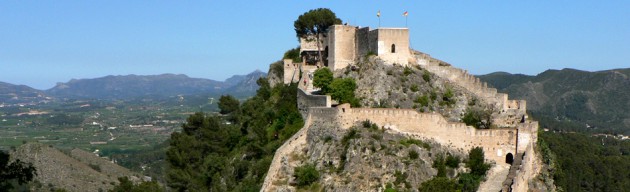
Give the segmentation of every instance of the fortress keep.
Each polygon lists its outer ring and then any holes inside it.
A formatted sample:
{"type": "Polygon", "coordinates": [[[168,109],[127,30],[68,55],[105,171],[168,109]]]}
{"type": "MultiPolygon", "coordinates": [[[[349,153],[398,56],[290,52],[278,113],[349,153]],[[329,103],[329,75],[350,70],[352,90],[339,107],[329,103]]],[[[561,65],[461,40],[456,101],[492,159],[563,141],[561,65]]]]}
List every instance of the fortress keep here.
{"type": "Polygon", "coordinates": [[[333,70],[342,69],[350,65],[355,63],[362,57],[368,55],[376,55],[387,63],[403,65],[407,65],[411,56],[409,48],[409,32],[408,28],[383,28],[371,29],[368,27],[360,27],[348,25],[334,25],[329,28],[327,35],[320,37],[321,42],[319,50],[315,40],[310,41],[303,38],[300,41],[301,53],[306,64],[314,64],[318,56],[317,50],[322,51],[323,63],[320,65],[328,67],[333,70]]]}

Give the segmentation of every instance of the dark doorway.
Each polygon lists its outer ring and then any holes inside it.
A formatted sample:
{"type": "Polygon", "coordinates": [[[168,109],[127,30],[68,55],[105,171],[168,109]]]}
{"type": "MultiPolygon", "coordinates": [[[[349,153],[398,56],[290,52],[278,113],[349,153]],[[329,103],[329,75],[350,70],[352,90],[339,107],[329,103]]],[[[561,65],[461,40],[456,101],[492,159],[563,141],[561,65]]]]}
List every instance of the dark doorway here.
{"type": "Polygon", "coordinates": [[[395,44],[392,44],[391,47],[391,53],[395,53],[396,52],[395,49],[395,44]]]}
{"type": "Polygon", "coordinates": [[[514,158],[512,153],[508,153],[506,156],[506,163],[511,164],[513,163],[514,158]]]}

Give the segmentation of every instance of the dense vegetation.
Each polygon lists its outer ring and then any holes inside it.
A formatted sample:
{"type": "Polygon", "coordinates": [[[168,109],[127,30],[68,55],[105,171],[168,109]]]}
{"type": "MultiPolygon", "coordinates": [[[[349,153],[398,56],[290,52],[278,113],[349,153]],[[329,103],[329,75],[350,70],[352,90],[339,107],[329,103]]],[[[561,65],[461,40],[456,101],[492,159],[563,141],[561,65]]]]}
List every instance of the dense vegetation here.
{"type": "Polygon", "coordinates": [[[566,191],[624,191],[630,189],[630,140],[621,140],[610,137],[600,136],[593,136],[582,133],[562,133],[544,132],[540,134],[541,143],[543,150],[550,149],[551,153],[544,154],[543,158],[547,164],[556,164],[553,168],[553,176],[556,186],[566,191]]]}
{"type": "Polygon", "coordinates": [[[338,101],[340,103],[348,103],[355,107],[359,107],[360,103],[359,99],[355,97],[355,91],[357,88],[357,84],[353,78],[334,78],[332,72],[327,68],[322,68],[315,71],[314,76],[313,82],[313,86],[320,88],[320,94],[327,94],[331,95],[331,98],[338,101]]]}
{"type": "Polygon", "coordinates": [[[572,69],[564,69],[560,70],[548,70],[535,76],[504,73],[494,73],[478,77],[482,80],[497,88],[499,92],[508,93],[511,99],[526,99],[528,112],[536,118],[544,116],[559,121],[564,121],[574,123],[581,126],[564,126],[563,128],[549,127],[556,130],[619,134],[630,135],[630,124],[628,120],[630,116],[627,109],[630,108],[630,77],[630,69],[618,69],[603,71],[591,72],[572,69]]]}
{"type": "Polygon", "coordinates": [[[168,186],[180,191],[258,191],[271,162],[276,149],[303,126],[303,121],[297,109],[296,103],[297,85],[277,85],[272,89],[265,78],[257,80],[260,88],[255,96],[245,101],[235,110],[223,116],[219,116],[197,113],[189,117],[184,125],[182,131],[173,133],[171,137],[170,147],[167,153],[167,159],[169,166],[167,173],[168,186]]]}
{"type": "Polygon", "coordinates": [[[284,53],[283,59],[291,59],[294,61],[292,62],[298,63],[302,62],[301,56],[300,53],[301,51],[299,46],[295,48],[289,50],[284,53]]]}
{"type": "Polygon", "coordinates": [[[320,37],[325,36],[330,26],[342,23],[341,19],[338,18],[334,12],[327,8],[319,8],[317,9],[310,10],[299,16],[294,22],[294,28],[299,41],[300,38],[304,38],[308,41],[315,41],[318,49],[318,60],[321,60],[322,56],[322,52],[320,48],[321,41],[320,37]]]}
{"type": "Polygon", "coordinates": [[[108,191],[113,192],[161,192],[165,191],[156,181],[146,182],[146,181],[135,184],[131,181],[130,181],[128,177],[120,177],[119,179],[118,177],[119,184],[113,187],[115,188],[112,189],[108,191]]]}
{"type": "Polygon", "coordinates": [[[446,168],[457,168],[460,161],[457,157],[449,155],[445,160],[442,156],[438,156],[434,162],[433,167],[438,170],[437,176],[432,179],[421,184],[419,191],[424,192],[443,192],[458,191],[473,192],[477,190],[481,181],[482,181],[490,167],[490,165],[484,162],[484,154],[483,149],[479,147],[475,147],[469,152],[467,161],[465,161],[466,167],[470,169],[470,173],[461,173],[455,178],[448,178],[446,172],[446,168]]]}

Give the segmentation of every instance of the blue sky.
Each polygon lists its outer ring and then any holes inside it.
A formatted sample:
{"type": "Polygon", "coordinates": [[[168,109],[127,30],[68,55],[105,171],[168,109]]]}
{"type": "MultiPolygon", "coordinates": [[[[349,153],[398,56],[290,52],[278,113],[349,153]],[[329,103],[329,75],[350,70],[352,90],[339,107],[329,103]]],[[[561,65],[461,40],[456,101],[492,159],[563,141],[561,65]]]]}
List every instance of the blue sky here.
{"type": "Polygon", "coordinates": [[[445,1],[433,2],[412,0],[390,1],[317,1],[313,0],[251,1],[21,1],[0,1],[0,81],[16,84],[24,84],[40,89],[52,88],[56,82],[65,82],[73,78],[93,78],[102,76],[135,74],[144,75],[168,73],[185,74],[194,77],[222,80],[234,74],[245,74],[257,69],[267,71],[269,64],[280,59],[285,51],[298,45],[293,28],[293,21],[301,14],[311,9],[322,7],[330,8],[344,21],[353,25],[378,27],[376,12],[381,11],[382,27],[400,27],[405,25],[404,10],[409,12],[408,23],[412,48],[426,53],[476,74],[484,74],[496,71],[534,75],[548,69],[572,68],[590,71],[630,67],[630,1],[445,1]]]}

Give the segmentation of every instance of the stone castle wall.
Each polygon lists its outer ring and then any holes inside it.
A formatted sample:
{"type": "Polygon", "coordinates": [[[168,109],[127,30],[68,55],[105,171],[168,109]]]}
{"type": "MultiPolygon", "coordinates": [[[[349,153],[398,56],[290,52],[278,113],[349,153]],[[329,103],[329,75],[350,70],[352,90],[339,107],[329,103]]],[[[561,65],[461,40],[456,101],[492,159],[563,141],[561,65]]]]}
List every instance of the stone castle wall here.
{"type": "Polygon", "coordinates": [[[298,109],[300,112],[303,118],[307,118],[309,108],[318,107],[331,108],[331,102],[332,104],[331,96],[327,95],[312,95],[305,93],[302,89],[298,89],[297,97],[297,101],[298,109]]]}
{"type": "Polygon", "coordinates": [[[341,69],[346,67],[354,63],[356,58],[355,43],[356,27],[352,26],[344,25],[334,25],[329,28],[328,36],[328,66],[332,69],[341,69]]]}
{"type": "Polygon", "coordinates": [[[470,74],[465,70],[453,67],[449,64],[443,61],[431,57],[427,54],[415,52],[416,63],[437,76],[444,78],[469,91],[487,103],[492,104],[496,112],[494,117],[495,121],[493,123],[501,127],[515,127],[526,118],[526,100],[509,100],[507,94],[497,92],[497,89],[489,87],[486,82],[483,82],[478,78],[470,74]]]}
{"type": "Polygon", "coordinates": [[[323,107],[310,108],[309,112],[313,122],[336,122],[342,128],[348,129],[353,126],[357,122],[368,120],[384,128],[399,132],[405,133],[423,139],[432,139],[442,144],[459,150],[464,153],[476,146],[482,147],[486,153],[486,159],[501,163],[505,162],[505,156],[509,153],[516,154],[517,150],[517,130],[514,128],[492,129],[479,129],[460,123],[456,123],[448,122],[445,118],[438,114],[432,113],[420,113],[411,109],[394,109],[372,108],[351,108],[346,104],[333,108],[321,108],[323,107]]]}
{"type": "Polygon", "coordinates": [[[380,28],[377,30],[373,30],[378,39],[377,44],[377,50],[376,52],[379,58],[390,63],[405,66],[409,63],[409,58],[411,58],[409,47],[409,30],[406,28],[380,28]]]}
{"type": "Polygon", "coordinates": [[[299,66],[301,64],[297,63],[293,63],[292,59],[284,59],[283,61],[284,73],[283,78],[283,82],[284,84],[288,84],[296,82],[299,80],[299,73],[300,75],[299,66]]]}
{"type": "Polygon", "coordinates": [[[507,178],[507,180],[512,180],[512,185],[508,187],[513,191],[529,191],[529,181],[535,178],[542,168],[542,162],[536,157],[540,156],[536,153],[535,147],[535,143],[527,147],[524,151],[524,156],[521,164],[517,169],[515,177],[511,178],[507,178]]]}
{"type": "Polygon", "coordinates": [[[323,53],[324,61],[327,61],[328,67],[332,70],[342,69],[357,62],[361,57],[365,56],[369,53],[374,53],[380,58],[388,63],[401,65],[405,66],[409,64],[410,60],[413,61],[409,47],[409,30],[406,28],[381,28],[370,30],[369,26],[363,28],[347,25],[332,25],[325,36],[320,37],[322,41],[318,49],[316,42],[313,37],[309,37],[310,41],[304,38],[300,38],[301,52],[311,52],[321,50],[323,53]]]}

